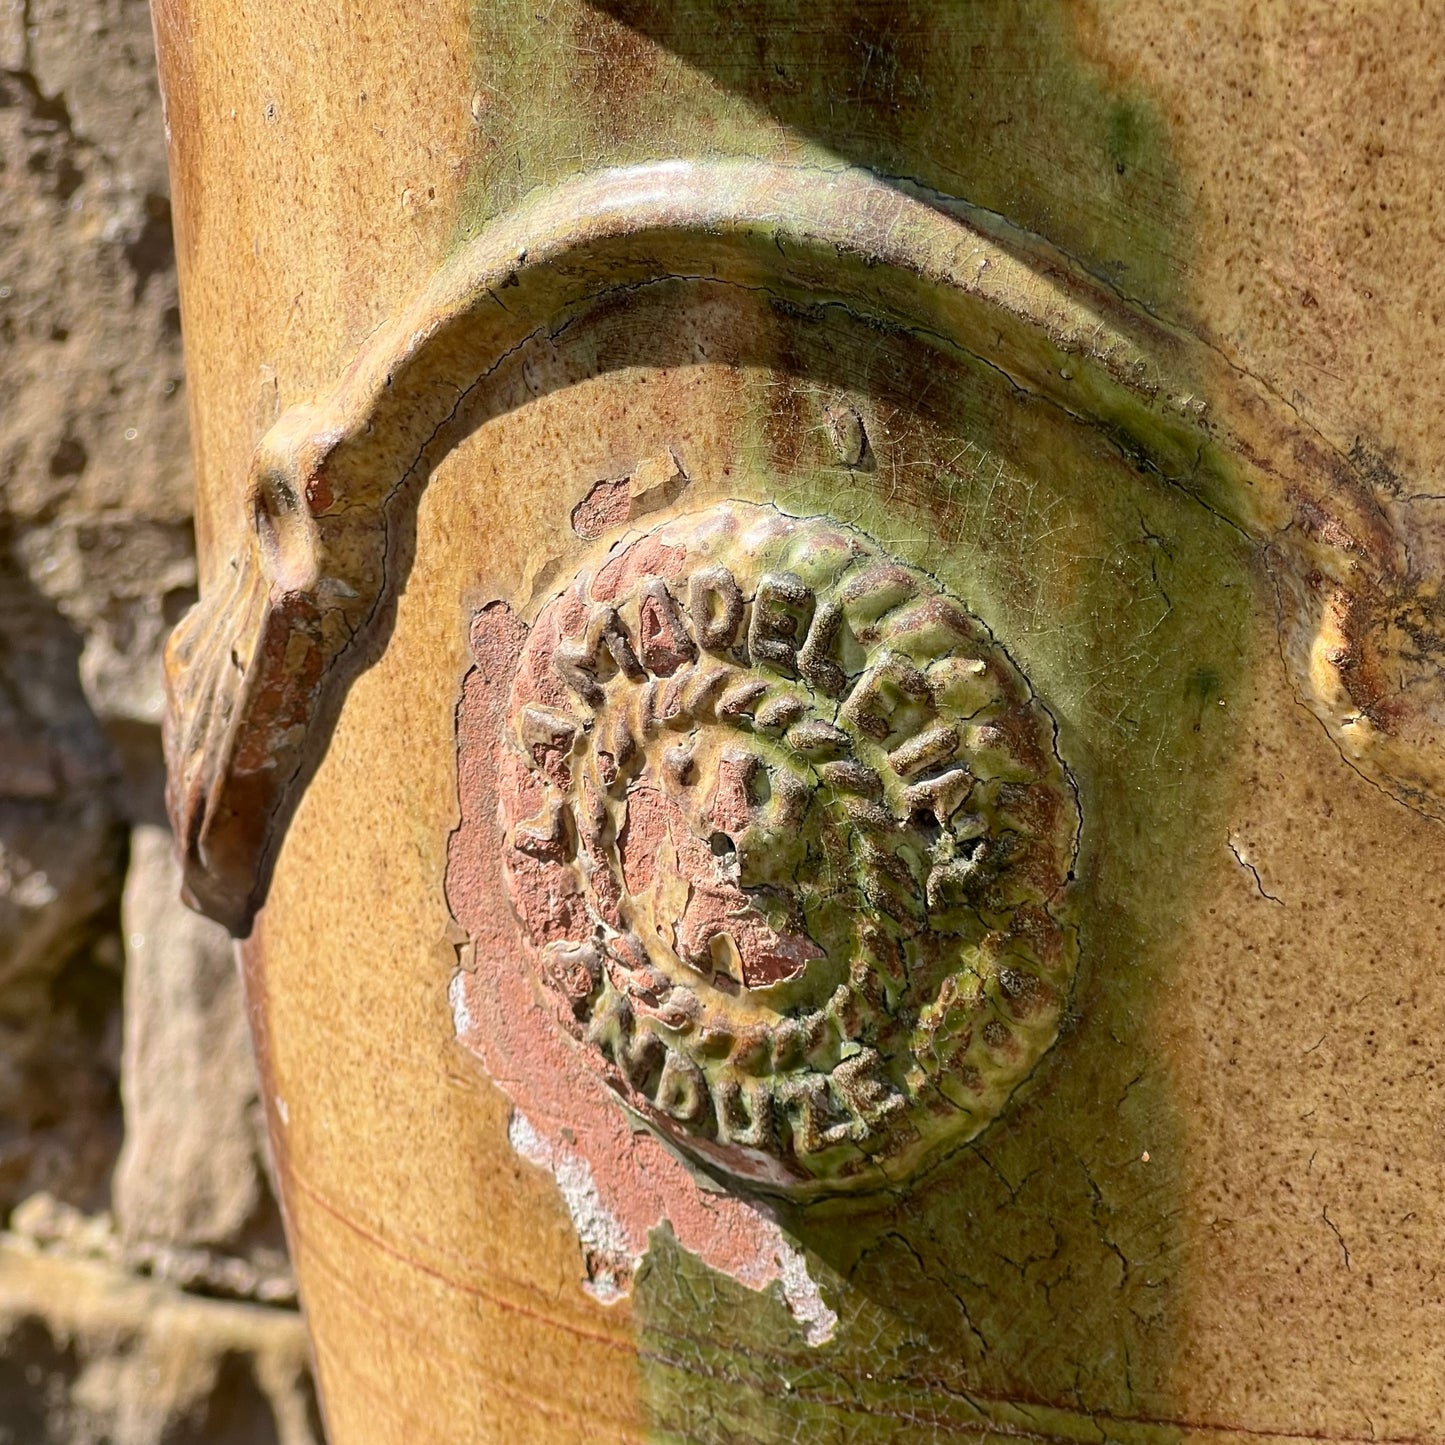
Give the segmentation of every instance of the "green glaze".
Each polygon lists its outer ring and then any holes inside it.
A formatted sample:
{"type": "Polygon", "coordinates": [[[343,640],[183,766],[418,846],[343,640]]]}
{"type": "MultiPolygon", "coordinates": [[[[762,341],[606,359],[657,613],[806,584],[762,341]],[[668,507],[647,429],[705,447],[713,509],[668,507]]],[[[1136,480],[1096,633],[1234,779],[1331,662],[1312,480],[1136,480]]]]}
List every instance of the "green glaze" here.
{"type": "MultiPolygon", "coordinates": [[[[650,1406],[660,1440],[803,1439],[850,1401],[846,1439],[900,1439],[900,1410],[940,1411],[938,1428],[973,1433],[965,1396],[1001,1426],[1019,1427],[1012,1401],[1062,1406],[1048,1430],[1062,1438],[1093,1438],[1100,1415],[1125,1424],[1170,1417],[1169,1385],[1186,1295],[1179,1224],[1185,1132],[1150,1022],[1152,1000],[1169,987],[1173,952],[1220,834],[1231,784],[1231,701],[1244,693],[1255,598],[1248,544],[1234,527],[1185,491],[1125,462],[1116,445],[1046,405],[1021,399],[980,366],[934,359],[935,394],[908,414],[886,375],[871,377],[859,352],[857,404],[881,443],[875,471],[841,468],[827,452],[825,414],[837,391],[802,380],[784,402],[775,378],[759,381],[750,446],[756,474],[778,478],[772,496],[785,511],[830,514],[883,538],[898,556],[927,570],[988,623],[1059,719],[1059,747],[1079,786],[1084,827],[1075,888],[1081,971],[1071,1026],[1000,1120],[915,1189],[868,1202],[798,1209],[787,1220],[842,1320],[833,1344],[813,1352],[777,1304],[710,1275],[706,1291],[728,1301],[729,1321],[689,1318],[702,1266],[654,1263],[636,1289],[650,1406]],[[781,408],[817,447],[780,468],[773,419],[781,408]],[[681,1368],[687,1339],[705,1339],[728,1360],[681,1368]],[[803,1380],[833,1378],[826,1410],[803,1380]],[[746,1381],[776,1373],[793,1389],[746,1381]],[[907,442],[889,447],[879,417],[907,442]],[[789,1340],[779,1360],[762,1340],[789,1340]]],[[[834,334],[817,344],[835,357],[848,343],[834,334]]],[[[1140,1425],[1136,1434],[1162,1440],[1169,1429],[1140,1425]]]]}

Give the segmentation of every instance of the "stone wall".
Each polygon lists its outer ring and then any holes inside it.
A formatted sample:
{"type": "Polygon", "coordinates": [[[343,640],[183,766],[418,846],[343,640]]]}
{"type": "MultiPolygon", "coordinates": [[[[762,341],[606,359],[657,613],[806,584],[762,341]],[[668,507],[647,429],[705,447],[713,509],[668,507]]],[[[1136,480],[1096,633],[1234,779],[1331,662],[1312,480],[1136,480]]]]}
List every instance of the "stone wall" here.
{"type": "Polygon", "coordinates": [[[0,0],[0,1227],[0,1445],[217,1441],[298,1445],[319,1440],[300,1319],[264,1158],[265,1146],[237,976],[226,936],[182,908],[162,807],[160,651],[165,633],[195,595],[186,404],[163,137],[145,0],[0,0]]]}

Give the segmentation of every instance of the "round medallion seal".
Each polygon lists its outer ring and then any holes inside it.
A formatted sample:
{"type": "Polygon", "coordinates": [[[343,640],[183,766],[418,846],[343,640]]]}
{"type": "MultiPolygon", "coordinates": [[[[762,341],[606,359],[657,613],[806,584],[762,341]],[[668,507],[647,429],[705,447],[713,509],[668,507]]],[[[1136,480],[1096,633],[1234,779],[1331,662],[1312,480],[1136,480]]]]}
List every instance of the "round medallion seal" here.
{"type": "Polygon", "coordinates": [[[985,625],[927,575],[892,558],[858,532],[824,519],[787,517],[769,506],[732,503],[678,518],[613,551],[540,609],[507,702],[500,795],[507,886],[537,972],[578,1045],[631,1109],[693,1157],[732,1177],[797,1196],[870,1186],[902,1177],[983,1129],[1053,1041],[1074,972],[1073,934],[1058,915],[1079,825],[1070,782],[1055,750],[1053,720],[985,625]]]}

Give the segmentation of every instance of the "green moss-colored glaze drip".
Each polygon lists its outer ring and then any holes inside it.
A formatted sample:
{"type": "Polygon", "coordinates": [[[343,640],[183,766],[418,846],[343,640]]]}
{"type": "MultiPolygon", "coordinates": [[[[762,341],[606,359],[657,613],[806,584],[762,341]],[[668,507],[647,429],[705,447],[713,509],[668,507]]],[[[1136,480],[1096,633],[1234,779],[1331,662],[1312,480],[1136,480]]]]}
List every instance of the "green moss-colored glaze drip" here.
{"type": "MultiPolygon", "coordinates": [[[[642,1342],[642,1365],[653,1405],[665,1400],[666,1412],[655,1412],[651,1437],[659,1445],[796,1445],[797,1441],[844,1440],[853,1445],[932,1445],[941,1440],[994,1441],[1028,1439],[1097,1445],[1101,1437],[1127,1445],[1173,1445],[1180,1433],[1172,1427],[1133,1415],[1115,1416],[1106,1409],[997,1395],[967,1376],[978,1372],[941,1364],[937,1343],[919,1324],[875,1303],[867,1289],[825,1290],[839,1308],[842,1344],[818,1350],[804,1345],[776,1286],[760,1296],[698,1263],[663,1229],[656,1231],[636,1285],[653,1304],[642,1342]],[[663,1295],[653,1287],[662,1274],[669,1282],[663,1295]]],[[[887,1241],[894,1253],[879,1258],[901,1288],[930,1289],[923,1272],[926,1256],[897,1234],[887,1241]]],[[[972,1362],[986,1360],[987,1349],[961,1297],[951,1307],[952,1356],[972,1362]]],[[[827,1285],[831,1272],[815,1258],[810,1267],[827,1285]]],[[[1081,1377],[1079,1400],[1087,1400],[1088,1380],[1081,1377]]]]}
{"type": "MultiPolygon", "coordinates": [[[[914,430],[879,447],[874,470],[842,468],[826,456],[826,409],[838,393],[814,383],[759,382],[750,445],[754,475],[782,477],[773,498],[786,511],[829,514],[853,523],[932,575],[985,619],[1059,719],[1059,748],[1079,782],[1084,844],[1076,867],[1081,978],[1072,1006],[1076,1023],[983,1138],[899,1198],[798,1210],[788,1220],[796,1238],[848,1285],[827,1297],[842,1317],[834,1342],[814,1352],[777,1303],[668,1257],[639,1280],[637,1302],[650,1411],[660,1439],[791,1441],[845,1429],[847,1439],[929,1439],[1021,1428],[1024,1414],[1058,1439],[1087,1438],[1102,1418],[1115,1438],[1170,1439],[1171,1403],[1169,1385],[1186,1292],[1178,1223],[1183,1132],[1150,1021],[1153,1000],[1168,986],[1195,879],[1218,847],[1232,774],[1230,704],[1243,690],[1254,600],[1249,549],[1236,530],[1188,493],[1128,464],[1113,442],[965,367],[941,370],[928,426],[895,411],[890,425],[914,430]],[[817,437],[815,455],[777,457],[779,408],[791,416],[785,434],[817,437]],[[727,1360],[690,1356],[677,1332],[720,1352],[727,1360]]],[[[875,430],[884,407],[856,400],[875,430]]]]}

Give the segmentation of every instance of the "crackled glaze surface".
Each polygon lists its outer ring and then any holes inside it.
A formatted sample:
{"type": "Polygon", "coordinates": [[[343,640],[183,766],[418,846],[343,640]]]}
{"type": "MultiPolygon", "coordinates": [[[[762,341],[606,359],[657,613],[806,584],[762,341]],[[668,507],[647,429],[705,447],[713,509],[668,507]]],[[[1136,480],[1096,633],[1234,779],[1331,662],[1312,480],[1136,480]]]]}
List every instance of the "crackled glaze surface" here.
{"type": "Polygon", "coordinates": [[[187,675],[171,736],[192,891],[242,932],[273,1148],[334,1445],[461,1441],[975,1441],[1428,1441],[1438,1438],[1440,1193],[1445,845],[1440,707],[1441,353],[1426,342],[1445,287],[1432,156],[1445,141],[1435,17],[1410,4],[815,5],[607,0],[366,8],[365,23],[311,0],[243,7],[159,0],[198,469],[203,612],[173,654],[187,675]],[[1084,819],[1072,913],[1080,961],[1061,1037],[989,1129],[901,1188],[798,1202],[710,1188],[614,1097],[530,957],[506,891],[493,762],[522,633],[614,522],[638,459],[677,453],[690,480],[663,505],[693,511],[738,498],[847,519],[984,617],[1056,719],[1084,819]],[[632,1291],[604,1306],[592,1255],[620,1239],[632,1291]],[[828,1343],[785,1291],[811,1279],[838,1323],[828,1343]],[[843,404],[863,418],[873,465],[850,446],[843,404]],[[750,1224],[744,1203],[775,1205],[772,1234],[750,1224]],[[458,756],[459,713],[480,749],[458,756]]]}
{"type": "Polygon", "coordinates": [[[785,1189],[878,1183],[979,1132],[1053,1040],[1075,966],[1072,937],[1058,915],[1078,822],[1049,715],[985,625],[923,573],[898,563],[857,532],[821,519],[794,519],[766,506],[732,503],[684,516],[610,553],[543,607],[523,652],[509,701],[500,779],[509,894],[533,949],[531,963],[564,1006],[565,1023],[630,1106],[702,1158],[731,1174],[785,1189]]]}

